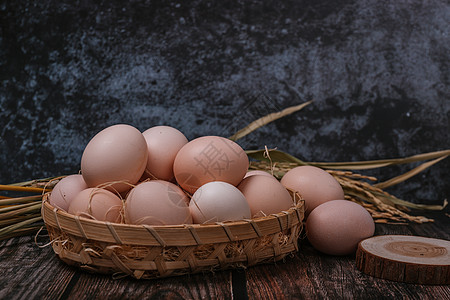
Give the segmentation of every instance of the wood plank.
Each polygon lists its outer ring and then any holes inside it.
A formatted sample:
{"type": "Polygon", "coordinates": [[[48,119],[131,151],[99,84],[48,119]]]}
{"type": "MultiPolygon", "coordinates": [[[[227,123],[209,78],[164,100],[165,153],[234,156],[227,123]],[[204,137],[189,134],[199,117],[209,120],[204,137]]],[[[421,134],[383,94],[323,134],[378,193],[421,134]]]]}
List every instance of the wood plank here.
{"type": "Polygon", "coordinates": [[[438,286],[428,286],[400,283],[379,279],[363,274],[356,269],[353,256],[335,257],[320,254],[309,245],[304,245],[301,250],[301,254],[297,255],[291,260],[287,260],[285,264],[280,264],[260,266],[248,269],[247,274],[247,286],[249,299],[290,299],[294,298],[305,299],[378,299],[382,298],[389,299],[447,299],[450,295],[450,288],[444,285],[438,286]]]}
{"type": "Polygon", "coordinates": [[[33,235],[4,241],[0,245],[0,267],[3,272],[0,281],[0,299],[52,299],[65,298],[76,299],[109,298],[122,295],[126,298],[132,299],[149,298],[191,299],[232,298],[232,281],[231,277],[232,271],[228,271],[177,277],[155,280],[135,280],[130,278],[114,279],[109,275],[91,274],[66,265],[55,255],[50,246],[42,249],[35,245],[33,235]]]}
{"type": "Polygon", "coordinates": [[[419,224],[413,223],[405,225],[377,224],[376,228],[375,235],[387,235],[394,234],[411,235],[422,236],[441,239],[450,240],[450,218],[445,214],[450,209],[446,209],[446,211],[426,212],[425,216],[435,220],[435,222],[419,224]]]}
{"type": "Polygon", "coordinates": [[[26,236],[18,238],[14,238],[0,242],[0,268],[1,272],[0,287],[0,299],[32,299],[48,297],[54,299],[58,298],[63,292],[74,274],[74,270],[61,262],[55,255],[51,247],[41,248],[35,245],[34,236],[26,236]]]}
{"type": "Polygon", "coordinates": [[[105,299],[109,298],[134,299],[232,299],[231,271],[225,271],[212,274],[200,274],[196,275],[175,277],[153,280],[138,280],[130,278],[114,279],[110,276],[106,275],[97,275],[85,273],[80,273],[80,278],[70,292],[68,299],[105,299]]]}
{"type": "MultiPolygon", "coordinates": [[[[286,258],[284,262],[258,266],[249,268],[245,271],[228,271],[155,280],[136,280],[128,278],[116,280],[107,275],[90,274],[68,266],[59,260],[50,247],[38,248],[34,242],[34,236],[19,237],[0,242],[0,299],[55,299],[119,298],[123,297],[134,298],[198,299],[235,298],[266,299],[287,299],[298,298],[313,299],[334,298],[343,299],[350,298],[369,299],[392,298],[429,299],[450,299],[450,287],[444,285],[430,286],[401,283],[371,277],[357,270],[354,256],[337,257],[320,254],[304,239],[300,244],[300,251],[292,257],[286,258]]],[[[441,212],[426,215],[436,219],[436,223],[401,225],[377,224],[376,234],[400,234],[426,236],[450,240],[449,219],[441,212]]]]}
{"type": "MultiPolygon", "coordinates": [[[[300,242],[300,251],[291,259],[286,259],[286,263],[280,263],[255,267],[247,269],[247,287],[249,298],[268,299],[288,299],[292,298],[309,299],[354,299],[404,298],[417,299],[450,299],[450,286],[440,285],[431,286],[400,283],[372,277],[361,272],[356,268],[354,255],[340,257],[322,254],[314,249],[305,239],[300,242]]],[[[437,219],[436,223],[403,225],[394,225],[376,224],[376,234],[398,234],[431,236],[446,239],[449,235],[447,224],[448,221],[443,213],[430,214],[437,219]]]]}

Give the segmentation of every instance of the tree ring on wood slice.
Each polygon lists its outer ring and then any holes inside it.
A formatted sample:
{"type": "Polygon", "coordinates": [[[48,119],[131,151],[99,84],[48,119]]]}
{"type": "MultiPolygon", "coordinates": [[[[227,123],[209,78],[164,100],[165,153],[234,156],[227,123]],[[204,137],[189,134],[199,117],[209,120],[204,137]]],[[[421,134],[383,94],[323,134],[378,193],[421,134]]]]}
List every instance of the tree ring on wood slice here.
{"type": "Polygon", "coordinates": [[[376,277],[396,281],[421,284],[450,284],[450,241],[424,237],[396,235],[384,235],[366,239],[360,242],[356,254],[356,265],[358,269],[367,274],[376,277]]]}

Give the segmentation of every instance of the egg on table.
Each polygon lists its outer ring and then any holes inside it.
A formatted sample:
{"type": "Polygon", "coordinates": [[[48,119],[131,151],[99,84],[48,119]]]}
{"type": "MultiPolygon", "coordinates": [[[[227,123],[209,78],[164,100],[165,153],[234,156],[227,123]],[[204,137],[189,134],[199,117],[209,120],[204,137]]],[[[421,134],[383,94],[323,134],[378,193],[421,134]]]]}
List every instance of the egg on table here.
{"type": "Polygon", "coordinates": [[[365,208],[358,204],[347,200],[333,200],[324,203],[318,206],[311,212],[306,221],[306,234],[308,239],[314,248],[324,253],[332,255],[348,255],[355,252],[360,241],[369,237],[373,236],[375,229],[375,224],[371,215],[365,208]]]}

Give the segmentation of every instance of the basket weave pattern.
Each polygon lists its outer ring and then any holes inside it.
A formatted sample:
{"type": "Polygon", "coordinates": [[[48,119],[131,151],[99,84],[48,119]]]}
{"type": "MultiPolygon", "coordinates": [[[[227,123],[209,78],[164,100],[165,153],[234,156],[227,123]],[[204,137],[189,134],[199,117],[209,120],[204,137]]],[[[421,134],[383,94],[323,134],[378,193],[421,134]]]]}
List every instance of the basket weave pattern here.
{"type": "Polygon", "coordinates": [[[95,273],[118,274],[128,275],[138,279],[148,279],[251,266],[262,263],[273,262],[283,259],[286,255],[298,251],[298,239],[303,228],[304,202],[293,195],[296,204],[290,210],[263,217],[239,221],[210,224],[171,225],[161,226],[135,225],[102,222],[72,215],[51,206],[47,200],[48,194],[43,197],[42,216],[49,234],[54,252],[65,262],[95,273]]]}

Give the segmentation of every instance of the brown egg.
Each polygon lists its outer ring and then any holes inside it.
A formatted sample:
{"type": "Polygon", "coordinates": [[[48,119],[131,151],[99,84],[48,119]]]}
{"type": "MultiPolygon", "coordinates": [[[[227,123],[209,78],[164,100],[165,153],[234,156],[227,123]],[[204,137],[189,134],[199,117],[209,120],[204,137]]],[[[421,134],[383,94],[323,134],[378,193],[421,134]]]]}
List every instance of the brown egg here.
{"type": "Polygon", "coordinates": [[[70,175],[65,177],[58,182],[53,189],[49,197],[49,203],[54,207],[67,211],[70,203],[75,196],[80,192],[88,187],[83,178],[82,175],[76,174],[70,175]]]}
{"type": "Polygon", "coordinates": [[[130,191],[125,202],[125,222],[131,224],[162,225],[168,225],[191,224],[192,220],[189,210],[188,204],[189,200],[186,194],[176,185],[167,181],[155,180],[141,183],[130,191]]]}
{"type": "Polygon", "coordinates": [[[344,200],[332,200],[317,206],[310,214],[306,222],[306,234],[310,242],[314,248],[324,253],[332,255],[347,255],[355,252],[360,241],[369,237],[373,236],[375,229],[375,225],[373,219],[366,209],[360,205],[350,201],[344,200]]]}
{"type": "Polygon", "coordinates": [[[252,218],[264,216],[281,212],[288,209],[293,206],[293,202],[289,193],[283,185],[275,178],[272,175],[268,174],[270,176],[262,175],[254,175],[244,178],[238,186],[238,188],[243,194],[247,200],[251,211],[252,218]]]}
{"type": "Polygon", "coordinates": [[[297,192],[302,196],[305,201],[305,209],[306,207],[305,216],[307,217],[312,210],[319,205],[325,202],[332,200],[344,199],[344,193],[342,188],[336,179],[326,171],[317,167],[311,166],[299,166],[288,171],[281,180],[281,183],[287,188],[297,192]]]}
{"type": "Polygon", "coordinates": [[[243,194],[234,186],[228,183],[219,181],[215,181],[207,183],[196,190],[191,199],[189,206],[190,211],[192,215],[194,223],[209,223],[229,221],[234,221],[251,218],[251,213],[250,208],[243,194]]]}
{"type": "Polygon", "coordinates": [[[244,150],[236,143],[226,138],[215,136],[206,136],[192,140],[180,149],[174,161],[174,173],[176,180],[181,187],[190,193],[194,193],[199,187],[209,182],[216,181],[222,181],[237,186],[243,178],[247,171],[249,164],[248,158],[244,150]]]}
{"type": "Polygon", "coordinates": [[[89,187],[96,187],[103,184],[116,181],[121,181],[129,183],[114,183],[110,189],[119,192],[123,192],[132,188],[129,184],[136,184],[141,177],[146,167],[148,154],[147,145],[144,137],[139,130],[129,125],[121,124],[108,127],[101,131],[90,140],[83,153],[81,161],[81,169],[83,178],[89,187]]]}
{"type": "Polygon", "coordinates": [[[97,188],[89,188],[82,191],[75,196],[69,205],[68,212],[71,214],[96,219],[94,220],[105,221],[120,223],[121,219],[120,211],[122,210],[122,200],[113,193],[105,189],[97,188]]]}
{"type": "Polygon", "coordinates": [[[245,174],[244,179],[250,176],[257,175],[261,175],[273,178],[275,178],[274,176],[269,173],[265,171],[259,170],[252,170],[250,171],[249,171],[245,174]]]}
{"type": "Polygon", "coordinates": [[[155,126],[144,131],[143,135],[146,141],[148,149],[148,159],[146,168],[146,172],[148,172],[155,177],[162,180],[170,181],[174,178],[173,171],[173,164],[177,153],[184,145],[188,143],[188,139],[178,130],[169,126],[155,126]]]}

